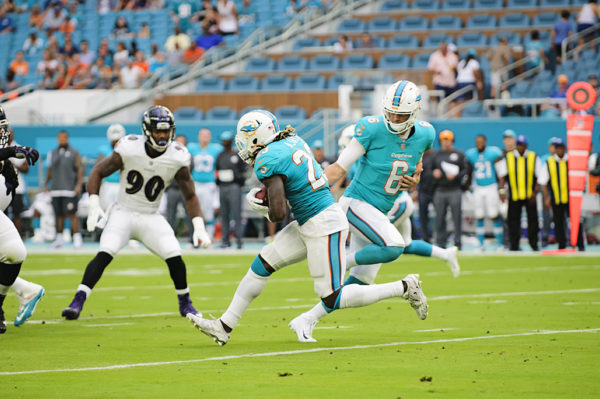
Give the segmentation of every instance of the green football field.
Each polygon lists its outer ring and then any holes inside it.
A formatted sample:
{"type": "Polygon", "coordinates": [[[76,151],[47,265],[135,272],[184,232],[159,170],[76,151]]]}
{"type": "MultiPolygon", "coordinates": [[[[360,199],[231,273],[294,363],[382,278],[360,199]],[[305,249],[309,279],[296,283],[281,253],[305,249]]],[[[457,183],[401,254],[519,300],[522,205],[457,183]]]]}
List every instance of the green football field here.
{"type": "MultiPolygon", "coordinates": [[[[320,322],[314,333],[317,343],[299,343],[287,323],[316,302],[305,262],[273,274],[264,292],[250,307],[226,346],[219,347],[177,314],[177,301],[166,266],[160,259],[149,255],[121,255],[110,265],[88,301],[78,321],[62,321],[60,311],[69,304],[90,256],[30,255],[23,268],[22,277],[43,284],[48,292],[30,322],[16,329],[11,322],[5,335],[0,335],[0,398],[369,398],[598,398],[600,387],[600,257],[489,256],[460,258],[464,274],[454,280],[443,261],[407,256],[383,266],[377,282],[397,280],[409,273],[419,273],[430,305],[428,319],[421,322],[405,300],[389,299],[366,308],[337,311],[320,322]]],[[[194,305],[206,315],[221,315],[254,256],[185,256],[194,305]]],[[[18,302],[12,293],[3,306],[8,320],[14,319],[18,302]]]]}

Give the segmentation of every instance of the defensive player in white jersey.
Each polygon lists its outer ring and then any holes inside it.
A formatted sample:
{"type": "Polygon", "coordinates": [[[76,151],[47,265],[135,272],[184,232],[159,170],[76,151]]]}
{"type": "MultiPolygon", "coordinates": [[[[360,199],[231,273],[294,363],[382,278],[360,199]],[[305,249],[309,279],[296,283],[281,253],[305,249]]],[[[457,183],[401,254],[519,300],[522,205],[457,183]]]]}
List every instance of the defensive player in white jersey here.
{"type": "Polygon", "coordinates": [[[3,304],[9,289],[13,288],[20,302],[20,306],[14,323],[15,327],[23,324],[32,314],[44,294],[44,287],[18,278],[21,266],[26,257],[26,248],[16,228],[10,219],[3,212],[8,206],[12,200],[19,183],[16,172],[10,160],[11,158],[26,159],[31,167],[39,158],[39,153],[33,148],[21,146],[8,146],[11,134],[9,122],[4,109],[0,106],[0,334],[5,333],[6,329],[3,304]]]}
{"type": "Polygon", "coordinates": [[[348,223],[339,205],[335,203],[327,181],[319,164],[315,160],[306,142],[293,133],[291,126],[281,131],[275,116],[268,111],[258,110],[244,114],[237,125],[236,143],[241,159],[252,165],[257,176],[266,187],[267,203],[255,195],[262,190],[258,188],[251,190],[247,197],[250,206],[271,221],[281,221],[286,215],[286,199],[296,219],[275,236],[274,241],[263,248],[240,283],[227,311],[217,320],[208,320],[196,315],[187,315],[194,325],[220,345],[228,342],[231,332],[249,305],[263,290],[271,274],[282,268],[307,258],[310,273],[314,281],[314,290],[321,299],[320,307],[327,313],[339,309],[365,306],[387,298],[402,297],[408,301],[421,319],[427,318],[427,303],[418,279],[418,275],[410,274],[402,280],[389,283],[369,286],[351,285],[342,287],[342,280],[345,273],[345,243],[348,231],[348,223]]]}
{"type": "Polygon", "coordinates": [[[96,256],[87,266],[81,283],[71,304],[61,314],[68,320],[77,319],[86,300],[105,269],[122,247],[132,238],[141,242],[150,250],[166,261],[178,297],[180,314],[197,313],[189,297],[185,265],[181,256],[181,248],[172,229],[164,217],[157,212],[165,188],[175,179],[184,195],[187,212],[192,219],[194,229],[193,238],[197,245],[199,241],[203,247],[209,246],[211,242],[205,229],[200,207],[189,168],[191,158],[186,148],[178,143],[174,142],[175,122],[170,110],[162,106],[152,106],[144,113],[142,119],[142,135],[129,135],[122,138],[111,155],[104,159],[92,169],[88,181],[90,200],[87,230],[92,231],[106,223],[100,239],[100,248],[96,256]],[[121,175],[117,202],[106,216],[101,208],[98,194],[101,180],[119,170],[121,175]]]}

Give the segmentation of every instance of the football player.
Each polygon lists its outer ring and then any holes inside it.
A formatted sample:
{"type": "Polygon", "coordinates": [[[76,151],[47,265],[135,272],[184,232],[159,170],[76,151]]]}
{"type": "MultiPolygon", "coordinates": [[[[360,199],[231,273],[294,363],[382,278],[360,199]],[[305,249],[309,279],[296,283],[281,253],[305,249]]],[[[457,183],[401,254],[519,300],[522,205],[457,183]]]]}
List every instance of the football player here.
{"type": "Polygon", "coordinates": [[[17,174],[10,160],[12,158],[25,159],[30,166],[35,164],[39,157],[38,151],[32,148],[23,146],[8,146],[11,136],[9,123],[4,109],[0,106],[0,250],[0,334],[6,332],[6,325],[2,306],[9,289],[12,287],[19,299],[20,305],[14,325],[18,326],[24,323],[33,313],[37,305],[42,298],[45,292],[42,286],[18,278],[21,266],[26,257],[26,249],[18,231],[12,222],[3,212],[8,206],[14,197],[18,182],[17,174]]]}
{"type": "Polygon", "coordinates": [[[402,297],[408,301],[422,320],[427,317],[427,303],[419,282],[418,275],[411,274],[401,280],[386,284],[366,286],[356,284],[342,287],[342,279],[345,274],[345,242],[348,231],[348,222],[338,204],[334,202],[327,179],[319,165],[314,159],[306,142],[293,133],[291,125],[280,131],[276,117],[268,111],[258,110],[244,114],[237,125],[236,143],[241,159],[253,166],[256,175],[266,188],[268,201],[258,198],[257,193],[262,192],[260,188],[253,188],[247,196],[250,206],[271,221],[278,221],[286,217],[286,199],[296,220],[286,226],[275,238],[273,242],[263,248],[240,283],[229,307],[219,319],[209,320],[189,313],[188,317],[196,327],[220,345],[226,344],[243,313],[254,299],[262,292],[271,274],[284,267],[307,259],[310,273],[314,281],[314,290],[321,299],[322,310],[327,313],[341,308],[362,307],[387,298],[402,297]]]}
{"type": "Polygon", "coordinates": [[[141,242],[150,250],[166,261],[178,297],[180,314],[197,313],[189,297],[185,267],[179,243],[172,229],[164,217],[157,212],[165,188],[175,179],[184,195],[187,212],[192,219],[194,229],[193,238],[196,244],[200,242],[204,248],[211,244],[205,228],[189,167],[191,158],[186,148],[178,143],[174,142],[175,122],[170,110],[162,106],[152,106],[142,115],[142,135],[127,135],[119,141],[111,155],[105,158],[91,170],[88,180],[88,189],[90,196],[87,223],[88,232],[105,225],[100,241],[99,251],[87,266],[72,303],[62,311],[62,316],[69,320],[77,319],[86,300],[105,269],[122,247],[132,238],[141,242]],[[106,215],[101,208],[98,194],[101,180],[120,170],[120,187],[116,203],[106,215]]]}
{"type": "MultiPolygon", "coordinates": [[[[333,185],[348,172],[353,164],[358,161],[359,165],[355,175],[339,202],[350,223],[351,239],[350,252],[347,256],[347,265],[351,273],[344,283],[346,287],[372,284],[382,263],[390,262],[398,258],[405,250],[406,243],[401,234],[389,219],[388,215],[400,193],[415,186],[418,182],[422,168],[421,159],[424,152],[432,148],[436,130],[426,121],[416,121],[421,99],[420,91],[414,83],[403,80],[390,85],[383,99],[383,116],[366,116],[356,123],[355,135],[336,161],[324,171],[329,181],[333,185]]],[[[300,342],[315,342],[311,332],[318,321],[328,314],[322,306],[316,305],[313,309],[298,316],[290,322],[290,326],[296,333],[300,342]]]]}

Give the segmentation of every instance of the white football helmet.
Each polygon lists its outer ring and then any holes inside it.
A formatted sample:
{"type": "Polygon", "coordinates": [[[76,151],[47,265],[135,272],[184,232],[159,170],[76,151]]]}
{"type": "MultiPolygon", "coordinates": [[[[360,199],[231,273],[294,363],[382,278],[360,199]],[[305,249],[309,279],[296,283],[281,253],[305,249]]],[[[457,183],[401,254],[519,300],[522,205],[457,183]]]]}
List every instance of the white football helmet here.
{"type": "Polygon", "coordinates": [[[391,134],[401,134],[405,132],[414,125],[418,111],[419,111],[421,98],[420,91],[414,83],[405,80],[401,80],[389,87],[383,99],[383,115],[386,127],[391,134]],[[392,123],[390,118],[391,114],[408,115],[408,119],[400,123],[392,123]]]}
{"type": "Polygon", "coordinates": [[[259,151],[274,140],[280,132],[279,124],[276,117],[269,111],[259,109],[248,112],[241,117],[237,125],[237,131],[235,139],[236,146],[238,149],[238,154],[243,161],[251,165],[254,163],[254,159],[259,151]]]}
{"type": "Polygon", "coordinates": [[[107,138],[111,143],[119,140],[123,137],[125,136],[126,132],[124,126],[118,123],[114,123],[109,126],[106,133],[107,137],[107,138]]]}
{"type": "Polygon", "coordinates": [[[349,125],[344,128],[338,139],[338,147],[340,152],[348,146],[354,136],[355,132],[355,125],[349,125]]]}

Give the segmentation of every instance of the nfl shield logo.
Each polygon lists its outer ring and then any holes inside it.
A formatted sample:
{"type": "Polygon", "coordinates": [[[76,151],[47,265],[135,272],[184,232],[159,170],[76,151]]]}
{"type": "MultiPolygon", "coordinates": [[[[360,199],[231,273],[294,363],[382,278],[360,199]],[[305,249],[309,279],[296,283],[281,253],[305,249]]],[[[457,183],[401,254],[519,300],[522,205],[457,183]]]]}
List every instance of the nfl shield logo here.
{"type": "Polygon", "coordinates": [[[405,150],[406,146],[405,142],[404,144],[403,142],[400,147],[402,149],[400,150],[405,150]]]}

